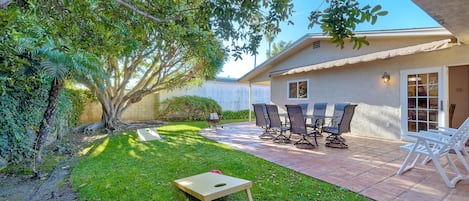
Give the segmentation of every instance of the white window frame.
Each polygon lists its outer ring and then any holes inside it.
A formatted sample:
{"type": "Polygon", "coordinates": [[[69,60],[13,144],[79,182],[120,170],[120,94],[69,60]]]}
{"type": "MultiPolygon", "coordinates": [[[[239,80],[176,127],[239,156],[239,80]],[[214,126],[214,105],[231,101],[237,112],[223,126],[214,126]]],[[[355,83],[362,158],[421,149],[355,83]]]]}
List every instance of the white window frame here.
{"type": "Polygon", "coordinates": [[[447,77],[448,72],[447,67],[444,66],[440,67],[432,67],[415,69],[401,70],[400,75],[401,111],[401,139],[407,141],[416,140],[408,136],[411,133],[415,134],[415,132],[408,131],[408,111],[407,113],[408,106],[407,97],[408,99],[407,92],[407,75],[412,74],[438,73],[438,78],[439,82],[438,89],[439,108],[438,119],[438,126],[445,126],[446,113],[448,110],[443,106],[447,105],[446,97],[447,97],[448,82],[447,77]]]}
{"type": "Polygon", "coordinates": [[[287,83],[287,91],[286,89],[287,95],[287,99],[290,100],[309,100],[310,95],[309,90],[310,89],[309,84],[309,79],[299,79],[295,80],[288,80],[287,83]],[[299,91],[298,87],[300,82],[306,82],[306,88],[307,86],[306,94],[306,98],[300,98],[298,93],[299,91]],[[297,98],[290,98],[290,83],[297,83],[297,98]]]}

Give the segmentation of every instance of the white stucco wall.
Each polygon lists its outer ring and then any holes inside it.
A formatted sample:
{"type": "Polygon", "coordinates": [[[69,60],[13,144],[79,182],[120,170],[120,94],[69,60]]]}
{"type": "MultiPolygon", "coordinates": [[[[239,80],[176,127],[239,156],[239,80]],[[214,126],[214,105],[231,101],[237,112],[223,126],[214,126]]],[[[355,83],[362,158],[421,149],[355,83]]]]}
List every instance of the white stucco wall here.
{"type": "MultiPolygon", "coordinates": [[[[311,105],[316,102],[325,102],[329,103],[329,108],[328,112],[332,112],[333,103],[348,102],[358,104],[355,115],[352,122],[352,135],[370,136],[375,137],[395,139],[401,138],[401,111],[400,72],[403,70],[434,67],[442,67],[469,64],[469,46],[460,46],[444,50],[437,51],[406,56],[397,57],[390,59],[333,68],[286,76],[279,76],[271,78],[271,92],[272,102],[284,108],[284,104],[291,104],[307,102],[311,105]],[[296,79],[309,79],[309,92],[310,98],[305,101],[295,101],[287,100],[287,81],[296,79]],[[384,72],[388,72],[391,76],[390,84],[384,84],[381,78],[384,72]]],[[[449,104],[446,99],[445,104],[449,104]]],[[[309,108],[311,113],[312,107],[309,108]]]]}
{"type": "MultiPolygon", "coordinates": [[[[228,110],[233,111],[245,110],[250,108],[249,101],[249,85],[232,81],[227,82],[219,81],[207,81],[201,86],[191,86],[183,89],[179,89],[172,91],[167,91],[160,93],[160,101],[164,101],[164,100],[175,96],[192,95],[203,97],[208,97],[214,99],[221,106],[224,111],[228,110]]],[[[252,85],[252,103],[263,103],[270,102],[270,86],[262,85],[252,85]]]]}

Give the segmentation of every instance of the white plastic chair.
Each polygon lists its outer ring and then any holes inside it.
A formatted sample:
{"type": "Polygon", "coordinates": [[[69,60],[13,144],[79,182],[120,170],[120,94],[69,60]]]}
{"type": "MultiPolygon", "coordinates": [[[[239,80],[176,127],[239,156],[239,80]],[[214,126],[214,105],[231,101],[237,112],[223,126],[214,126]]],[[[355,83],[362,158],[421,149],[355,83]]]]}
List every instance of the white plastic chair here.
{"type": "Polygon", "coordinates": [[[449,151],[452,149],[456,151],[457,158],[466,166],[467,162],[460,151],[461,149],[461,142],[468,137],[469,129],[469,117],[457,130],[456,132],[432,131],[423,131],[416,134],[409,134],[409,136],[417,138],[417,142],[401,146],[401,149],[409,151],[409,152],[403,163],[396,174],[400,175],[405,172],[414,168],[420,156],[428,157],[434,164],[437,170],[443,179],[446,185],[451,188],[454,188],[457,182],[465,178],[464,177],[449,156],[449,151]],[[439,160],[443,157],[446,158],[450,167],[456,175],[451,180],[448,176],[439,160]],[[409,165],[408,164],[415,154],[415,160],[409,165]]]}
{"type": "MultiPolygon", "coordinates": [[[[469,156],[469,152],[466,149],[466,143],[469,139],[469,132],[466,132],[461,138],[457,144],[456,143],[456,148],[452,150],[456,154],[458,158],[462,163],[467,173],[469,174],[469,165],[465,157],[469,156]]],[[[434,136],[437,138],[442,134],[449,136],[450,136],[456,133],[458,129],[443,127],[438,127],[438,130],[429,130],[424,134],[430,136],[434,136]]],[[[422,164],[424,164],[428,163],[431,159],[431,158],[427,156],[422,162],[422,164]]],[[[466,120],[467,121],[469,120],[469,116],[466,120]]]]}

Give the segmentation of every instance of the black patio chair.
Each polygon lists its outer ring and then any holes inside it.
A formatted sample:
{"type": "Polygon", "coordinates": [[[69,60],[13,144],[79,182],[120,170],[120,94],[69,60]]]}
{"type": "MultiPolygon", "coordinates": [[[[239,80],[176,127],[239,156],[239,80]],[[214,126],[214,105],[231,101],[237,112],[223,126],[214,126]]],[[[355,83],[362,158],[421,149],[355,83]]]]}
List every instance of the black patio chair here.
{"type": "Polygon", "coordinates": [[[344,133],[350,132],[351,130],[351,121],[354,114],[355,108],[358,105],[349,104],[345,105],[343,110],[339,110],[337,114],[341,113],[342,114],[340,120],[332,124],[334,126],[324,126],[322,131],[330,134],[326,139],[326,145],[327,147],[338,148],[344,148],[342,149],[348,148],[348,146],[345,142],[346,140],[341,135],[344,133]]]}
{"type": "Polygon", "coordinates": [[[325,120],[326,115],[327,103],[315,103],[313,106],[313,114],[311,118],[311,123],[307,124],[307,127],[312,128],[317,131],[316,134],[318,136],[322,136],[322,127],[324,126],[325,120]]]}
{"type": "Polygon", "coordinates": [[[268,105],[270,104],[266,105],[266,109],[268,117],[269,123],[269,129],[273,132],[278,132],[278,133],[273,139],[274,142],[281,143],[290,143],[290,137],[291,135],[287,137],[285,134],[289,129],[281,120],[278,112],[278,108],[277,105],[268,105]]]}
{"type": "Polygon", "coordinates": [[[314,148],[318,146],[317,139],[316,135],[312,135],[312,133],[308,132],[304,118],[304,117],[302,113],[301,106],[297,105],[286,105],[288,115],[290,124],[290,133],[292,134],[296,134],[301,135],[301,139],[294,143],[294,145],[298,148],[305,148],[310,149],[314,148]],[[315,143],[315,144],[309,141],[307,137],[308,137],[310,136],[314,137],[315,143]]]}
{"type": "Polygon", "coordinates": [[[275,137],[274,136],[269,129],[269,122],[266,110],[266,104],[253,104],[254,111],[256,118],[256,126],[263,128],[264,128],[264,132],[260,135],[259,134],[259,138],[264,139],[272,139],[275,137]]]}
{"type": "Polygon", "coordinates": [[[350,105],[350,103],[337,103],[334,105],[334,109],[333,114],[329,123],[329,127],[337,127],[338,124],[342,118],[342,117],[344,113],[345,107],[348,105],[350,105]]]}
{"type": "Polygon", "coordinates": [[[306,117],[307,116],[308,104],[309,103],[304,103],[300,104],[297,104],[301,107],[303,116],[306,117]]]}

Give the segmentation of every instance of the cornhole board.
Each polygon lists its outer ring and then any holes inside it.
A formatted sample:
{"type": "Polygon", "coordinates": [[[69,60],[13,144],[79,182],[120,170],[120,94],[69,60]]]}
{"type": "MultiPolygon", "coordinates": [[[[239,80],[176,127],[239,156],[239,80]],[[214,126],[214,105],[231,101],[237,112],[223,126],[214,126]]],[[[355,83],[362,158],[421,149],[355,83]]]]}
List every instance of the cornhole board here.
{"type": "Polygon", "coordinates": [[[191,195],[203,201],[210,201],[222,197],[226,196],[230,194],[245,190],[249,201],[252,201],[252,196],[250,190],[252,186],[252,182],[251,181],[210,172],[200,174],[180,179],[175,180],[174,183],[178,188],[191,195]]]}
{"type": "Polygon", "coordinates": [[[140,141],[145,141],[160,140],[162,139],[160,135],[158,134],[156,129],[154,128],[142,128],[144,129],[139,129],[138,128],[137,133],[139,137],[140,141]]]}

